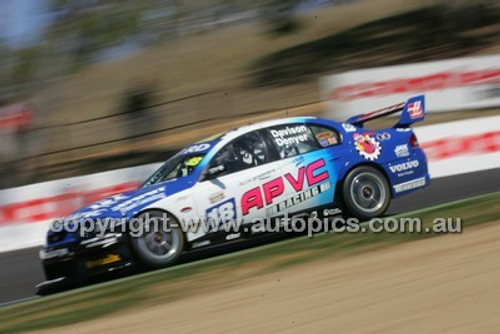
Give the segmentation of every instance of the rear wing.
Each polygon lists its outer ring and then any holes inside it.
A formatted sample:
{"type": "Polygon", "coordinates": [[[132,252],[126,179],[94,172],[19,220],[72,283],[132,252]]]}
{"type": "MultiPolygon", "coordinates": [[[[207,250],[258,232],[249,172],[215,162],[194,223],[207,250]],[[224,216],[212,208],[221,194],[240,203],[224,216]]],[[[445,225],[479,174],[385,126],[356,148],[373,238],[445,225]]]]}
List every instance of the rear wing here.
{"type": "Polygon", "coordinates": [[[390,115],[402,111],[399,121],[393,127],[407,127],[416,122],[423,121],[425,116],[425,98],[423,94],[409,99],[405,102],[364,114],[351,117],[346,122],[357,126],[362,127],[364,122],[369,121],[390,115]]]}

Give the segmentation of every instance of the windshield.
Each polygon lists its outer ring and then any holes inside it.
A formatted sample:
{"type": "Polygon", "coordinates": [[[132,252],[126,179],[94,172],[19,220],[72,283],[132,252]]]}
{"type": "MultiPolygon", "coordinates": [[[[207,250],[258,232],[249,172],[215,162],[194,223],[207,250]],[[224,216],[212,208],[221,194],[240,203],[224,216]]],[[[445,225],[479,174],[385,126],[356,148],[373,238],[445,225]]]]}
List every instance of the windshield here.
{"type": "Polygon", "coordinates": [[[179,178],[185,177],[191,174],[195,168],[199,165],[205,155],[206,154],[194,154],[192,155],[176,154],[165,162],[141,187],[142,188],[148,187],[155,184],[179,178]]]}

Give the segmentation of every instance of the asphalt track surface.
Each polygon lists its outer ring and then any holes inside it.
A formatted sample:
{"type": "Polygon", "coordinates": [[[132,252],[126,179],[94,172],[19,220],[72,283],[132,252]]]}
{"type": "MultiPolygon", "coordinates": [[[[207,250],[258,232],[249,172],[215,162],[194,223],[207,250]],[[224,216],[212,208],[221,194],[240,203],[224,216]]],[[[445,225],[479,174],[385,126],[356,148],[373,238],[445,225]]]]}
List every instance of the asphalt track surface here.
{"type": "MultiPolygon", "coordinates": [[[[393,214],[405,212],[479,195],[494,192],[500,190],[500,168],[490,170],[447,177],[432,180],[432,184],[425,189],[393,201],[387,214],[393,214]]],[[[45,280],[38,256],[39,247],[35,247],[16,251],[0,253],[0,304],[32,297],[36,295],[35,285],[45,280]]],[[[184,256],[182,262],[189,262],[266,244],[289,237],[285,235],[269,235],[209,249],[193,252],[184,256]]]]}

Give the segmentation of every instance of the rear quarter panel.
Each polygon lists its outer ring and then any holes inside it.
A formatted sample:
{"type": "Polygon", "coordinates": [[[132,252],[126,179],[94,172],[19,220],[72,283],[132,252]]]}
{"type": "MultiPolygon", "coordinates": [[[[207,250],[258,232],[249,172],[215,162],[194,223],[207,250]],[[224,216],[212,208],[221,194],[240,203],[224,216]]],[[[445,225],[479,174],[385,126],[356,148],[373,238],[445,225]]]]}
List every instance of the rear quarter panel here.
{"type": "Polygon", "coordinates": [[[427,160],[423,151],[418,147],[414,148],[410,146],[409,142],[413,132],[410,128],[393,128],[378,130],[374,130],[359,128],[349,125],[342,125],[343,143],[347,149],[345,151],[348,156],[345,160],[345,165],[339,171],[339,180],[344,179],[347,173],[357,166],[364,165],[370,165],[382,171],[386,176],[390,184],[393,197],[398,197],[429,184],[429,178],[427,166],[427,160]]]}

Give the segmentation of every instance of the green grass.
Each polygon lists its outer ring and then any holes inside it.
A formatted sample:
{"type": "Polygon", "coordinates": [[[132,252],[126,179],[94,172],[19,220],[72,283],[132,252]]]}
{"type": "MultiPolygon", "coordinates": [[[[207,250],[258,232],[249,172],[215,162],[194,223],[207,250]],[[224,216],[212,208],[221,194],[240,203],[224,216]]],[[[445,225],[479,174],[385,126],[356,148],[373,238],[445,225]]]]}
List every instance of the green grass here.
{"type": "MultiPolygon", "coordinates": [[[[65,325],[91,319],[122,310],[140,308],[170,302],[191,295],[215,290],[242,283],[246,279],[300,264],[348,255],[405,242],[434,237],[440,234],[432,233],[342,233],[322,233],[310,238],[302,236],[251,249],[241,251],[209,259],[177,266],[96,285],[6,307],[0,310],[0,333],[11,333],[65,325]]],[[[431,226],[435,217],[461,217],[464,230],[478,224],[487,223],[499,219],[500,205],[500,192],[399,215],[406,217],[416,217],[421,218],[424,226],[431,226]]]]}

